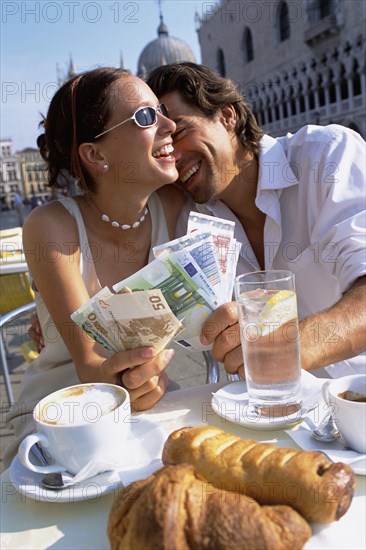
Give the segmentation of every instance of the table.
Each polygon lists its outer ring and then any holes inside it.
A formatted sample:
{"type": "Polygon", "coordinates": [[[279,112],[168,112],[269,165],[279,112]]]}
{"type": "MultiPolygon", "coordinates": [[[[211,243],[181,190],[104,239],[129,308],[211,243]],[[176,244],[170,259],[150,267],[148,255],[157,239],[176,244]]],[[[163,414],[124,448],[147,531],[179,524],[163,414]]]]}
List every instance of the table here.
{"type": "MultiPolygon", "coordinates": [[[[53,503],[37,502],[18,493],[10,482],[8,470],[1,475],[2,503],[2,539],[0,543],[2,550],[20,548],[35,549],[39,550],[45,548],[78,550],[109,549],[106,527],[109,512],[114,497],[113,493],[94,500],[69,503],[53,503]]],[[[159,423],[167,435],[173,430],[183,426],[208,424],[219,427],[242,437],[260,440],[277,440],[281,446],[296,447],[295,443],[283,430],[273,431],[254,431],[229,422],[215,414],[210,405],[212,393],[225,384],[220,383],[170,392],[151,410],[139,415],[143,419],[159,423]]],[[[366,533],[365,526],[366,508],[365,504],[366,480],[365,476],[356,476],[356,494],[346,515],[340,521],[327,525],[313,525],[313,536],[305,546],[305,550],[316,550],[325,549],[333,550],[350,549],[366,549],[366,533]]]]}

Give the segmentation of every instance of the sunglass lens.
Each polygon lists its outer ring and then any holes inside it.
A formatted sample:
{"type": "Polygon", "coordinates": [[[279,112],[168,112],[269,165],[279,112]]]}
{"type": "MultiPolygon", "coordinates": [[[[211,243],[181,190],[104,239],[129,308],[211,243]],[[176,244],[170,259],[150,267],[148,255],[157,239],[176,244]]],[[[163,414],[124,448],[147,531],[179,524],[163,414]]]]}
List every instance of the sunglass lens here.
{"type": "Polygon", "coordinates": [[[167,108],[164,104],[160,104],[159,109],[160,111],[163,115],[164,116],[169,118],[169,113],[167,108]]]}
{"type": "Polygon", "coordinates": [[[137,123],[142,127],[146,127],[155,124],[156,120],[156,114],[155,110],[151,107],[146,107],[139,110],[135,113],[135,118],[137,123]]]}

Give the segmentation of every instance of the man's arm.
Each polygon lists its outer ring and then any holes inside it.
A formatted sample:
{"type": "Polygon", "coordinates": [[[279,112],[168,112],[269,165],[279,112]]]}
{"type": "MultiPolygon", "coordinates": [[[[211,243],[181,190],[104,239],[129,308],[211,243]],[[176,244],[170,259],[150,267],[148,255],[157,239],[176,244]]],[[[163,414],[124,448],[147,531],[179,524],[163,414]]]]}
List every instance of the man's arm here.
{"type": "Polygon", "coordinates": [[[310,316],[300,322],[301,363],[304,370],[312,370],[356,356],[366,349],[366,275],[357,280],[338,302],[328,309],[310,316]]]}
{"type": "MultiPolygon", "coordinates": [[[[366,275],[357,280],[336,304],[324,311],[314,314],[300,322],[300,346],[302,367],[306,370],[314,370],[335,362],[341,361],[357,355],[366,349],[366,275]]],[[[243,361],[236,303],[230,302],[217,309],[210,317],[203,326],[201,334],[201,342],[205,344],[213,342],[213,354],[216,360],[223,362],[227,372],[231,374],[239,373],[244,378],[243,361]]]]}

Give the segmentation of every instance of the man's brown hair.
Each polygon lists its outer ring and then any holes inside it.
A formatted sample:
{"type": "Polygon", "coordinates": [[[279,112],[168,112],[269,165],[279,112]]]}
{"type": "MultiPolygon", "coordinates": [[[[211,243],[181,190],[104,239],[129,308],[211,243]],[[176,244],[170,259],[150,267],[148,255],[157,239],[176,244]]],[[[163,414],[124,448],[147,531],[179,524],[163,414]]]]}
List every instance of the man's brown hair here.
{"type": "Polygon", "coordinates": [[[207,67],[189,62],[182,62],[165,65],[157,68],[151,72],[146,81],[158,98],[171,92],[178,92],[186,103],[196,107],[209,118],[213,118],[220,109],[229,103],[233,106],[237,114],[237,124],[235,130],[237,136],[242,145],[257,156],[259,151],[259,141],[263,134],[252,112],[234,83],[229,79],[223,78],[207,67]]]}

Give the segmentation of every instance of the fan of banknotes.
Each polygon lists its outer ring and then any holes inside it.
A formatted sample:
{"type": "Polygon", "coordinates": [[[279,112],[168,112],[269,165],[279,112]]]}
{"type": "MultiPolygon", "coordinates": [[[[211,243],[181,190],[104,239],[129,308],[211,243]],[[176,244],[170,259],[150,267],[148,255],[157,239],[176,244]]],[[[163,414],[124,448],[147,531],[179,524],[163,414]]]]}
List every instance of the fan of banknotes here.
{"type": "Polygon", "coordinates": [[[203,346],[199,339],[202,324],[218,306],[232,299],[232,295],[237,262],[241,245],[234,237],[234,222],[197,213],[190,212],[186,235],[153,248],[155,259],[136,273],[113,286],[113,293],[107,286],[102,289],[85,304],[71,315],[72,320],[77,324],[96,341],[111,351],[121,351],[139,347],[150,346],[160,351],[172,340],[193,351],[207,350],[211,346],[203,346]]]}

